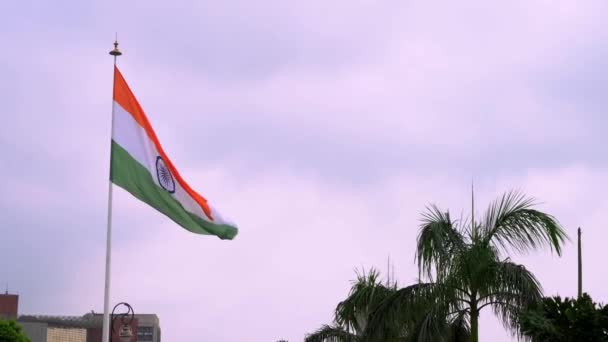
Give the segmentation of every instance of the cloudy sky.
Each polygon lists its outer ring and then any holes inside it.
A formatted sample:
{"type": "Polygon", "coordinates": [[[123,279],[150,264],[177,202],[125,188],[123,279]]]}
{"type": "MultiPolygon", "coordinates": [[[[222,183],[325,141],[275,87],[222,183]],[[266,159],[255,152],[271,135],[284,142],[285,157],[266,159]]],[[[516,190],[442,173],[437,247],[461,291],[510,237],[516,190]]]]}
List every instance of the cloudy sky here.
{"type": "MultiPolygon", "coordinates": [[[[596,300],[608,302],[607,276],[600,256],[605,252],[608,166],[606,153],[608,65],[608,4],[604,1],[523,0],[490,2],[481,0],[450,2],[378,0],[239,1],[151,0],[58,1],[24,0],[0,2],[0,87],[3,103],[0,130],[1,222],[0,285],[20,294],[21,313],[70,314],[102,311],[110,131],[112,61],[108,53],[116,31],[124,53],[118,64],[142,104],[168,154],[190,184],[241,227],[233,242],[189,233],[120,189],[115,190],[112,289],[111,302],[129,301],[137,312],[159,314],[165,341],[263,342],[284,339],[295,342],[331,319],[334,305],[346,296],[356,268],[377,266],[384,272],[389,254],[401,285],[417,281],[414,247],[421,210],[433,202],[458,214],[469,215],[471,179],[475,181],[478,216],[493,198],[514,187],[534,197],[563,223],[572,239],[561,258],[546,251],[513,258],[526,264],[540,279],[547,294],[576,295],[576,227],[584,227],[585,288],[596,300]]],[[[488,312],[481,319],[481,340],[511,341],[511,337],[488,312]]]]}

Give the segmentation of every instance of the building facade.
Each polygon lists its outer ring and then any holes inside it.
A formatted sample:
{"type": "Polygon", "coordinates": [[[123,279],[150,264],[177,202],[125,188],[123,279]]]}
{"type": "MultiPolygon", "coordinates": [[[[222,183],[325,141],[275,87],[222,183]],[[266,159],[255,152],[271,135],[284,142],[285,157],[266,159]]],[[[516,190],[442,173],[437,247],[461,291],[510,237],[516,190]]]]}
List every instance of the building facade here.
{"type": "Polygon", "coordinates": [[[87,342],[87,329],[71,327],[67,328],[59,327],[47,327],[47,337],[46,342],[87,342]]]}
{"type": "Polygon", "coordinates": [[[19,321],[18,323],[22,328],[27,337],[33,342],[48,342],[47,340],[48,328],[48,324],[41,322],[27,322],[19,321]]]}
{"type": "MultiPolygon", "coordinates": [[[[18,308],[19,296],[6,293],[0,295],[0,319],[7,319],[16,320],[23,330],[26,336],[33,342],[102,342],[102,335],[103,315],[92,312],[79,316],[18,315],[18,308]]],[[[158,316],[154,314],[136,314],[130,324],[132,335],[131,342],[161,342],[161,330],[158,316]]],[[[122,324],[120,316],[115,316],[113,323],[114,330],[111,335],[111,342],[120,342],[119,331],[122,324]]]]}
{"type": "Polygon", "coordinates": [[[160,328],[159,319],[157,315],[153,314],[137,314],[134,316],[138,319],[137,336],[137,342],[161,342],[161,332],[160,328]]]}
{"type": "MultiPolygon", "coordinates": [[[[26,335],[33,342],[102,342],[102,335],[103,315],[99,314],[90,313],[82,316],[19,316],[18,322],[22,327],[26,335]]],[[[134,318],[130,323],[132,335],[130,342],[161,342],[160,333],[160,328],[158,316],[154,314],[136,314],[134,318]]],[[[114,317],[113,332],[112,331],[111,341],[116,342],[120,341],[118,334],[122,323],[120,317],[114,317]]]]}
{"type": "Polygon", "coordinates": [[[15,294],[9,294],[8,291],[4,294],[0,294],[0,319],[13,320],[17,319],[18,315],[18,306],[19,296],[15,294]]]}

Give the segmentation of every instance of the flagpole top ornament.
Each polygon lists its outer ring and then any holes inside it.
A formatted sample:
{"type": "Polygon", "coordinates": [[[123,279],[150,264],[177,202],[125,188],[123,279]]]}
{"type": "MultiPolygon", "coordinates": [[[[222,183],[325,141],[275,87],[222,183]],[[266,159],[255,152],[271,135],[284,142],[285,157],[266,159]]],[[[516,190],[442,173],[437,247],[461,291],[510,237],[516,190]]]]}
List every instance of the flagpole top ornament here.
{"type": "Polygon", "coordinates": [[[118,44],[119,45],[117,40],[115,40],[114,45],[114,49],[109,52],[109,54],[115,57],[115,58],[123,54],[122,53],[118,48],[118,44]]]}

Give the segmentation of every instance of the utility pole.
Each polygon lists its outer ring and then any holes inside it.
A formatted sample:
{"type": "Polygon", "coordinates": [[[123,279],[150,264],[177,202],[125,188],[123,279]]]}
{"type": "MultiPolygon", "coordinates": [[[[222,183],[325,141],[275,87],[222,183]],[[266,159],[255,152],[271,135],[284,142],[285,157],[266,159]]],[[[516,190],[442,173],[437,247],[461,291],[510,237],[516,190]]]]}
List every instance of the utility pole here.
{"type": "Polygon", "coordinates": [[[476,237],[477,231],[476,233],[475,224],[474,214],[475,216],[474,209],[474,182],[472,179],[471,186],[471,232],[474,237],[476,237]]]}
{"type": "Polygon", "coordinates": [[[582,250],[581,243],[581,230],[579,226],[578,231],[578,298],[580,299],[582,296],[582,253],[581,248],[582,250]]]}
{"type": "Polygon", "coordinates": [[[391,277],[390,270],[390,254],[388,255],[387,264],[387,287],[390,287],[391,282],[390,281],[390,275],[391,277]]]}

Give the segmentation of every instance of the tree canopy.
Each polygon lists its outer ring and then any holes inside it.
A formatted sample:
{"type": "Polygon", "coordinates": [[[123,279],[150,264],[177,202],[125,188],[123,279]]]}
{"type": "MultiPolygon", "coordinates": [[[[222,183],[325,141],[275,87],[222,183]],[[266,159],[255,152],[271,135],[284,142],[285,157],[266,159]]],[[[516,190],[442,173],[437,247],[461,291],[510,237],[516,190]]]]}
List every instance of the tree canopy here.
{"type": "Polygon", "coordinates": [[[563,299],[559,296],[543,298],[542,301],[533,303],[520,314],[519,322],[521,327],[521,332],[533,342],[597,342],[608,341],[608,305],[595,304],[591,297],[585,293],[579,299],[567,298],[563,299]]]}
{"type": "Polygon", "coordinates": [[[14,321],[9,321],[0,319],[0,341],[5,342],[31,342],[23,332],[21,327],[14,321]]]}
{"type": "Polygon", "coordinates": [[[533,273],[524,266],[511,260],[511,255],[547,248],[561,255],[562,245],[568,238],[561,224],[552,216],[535,208],[536,202],[520,193],[512,191],[506,193],[490,204],[478,221],[474,216],[474,209],[469,220],[455,220],[449,213],[432,204],[423,214],[417,240],[416,259],[419,271],[419,282],[399,289],[395,284],[381,284],[375,271],[358,277],[347,299],[338,305],[333,325],[326,325],[307,337],[306,342],[390,342],[461,341],[478,342],[479,316],[482,309],[491,310],[513,335],[522,335],[523,326],[519,319],[523,310],[542,300],[542,287],[533,273]]]}
{"type": "Polygon", "coordinates": [[[514,252],[526,252],[546,246],[561,255],[561,244],[568,238],[562,227],[554,217],[534,208],[535,202],[518,192],[507,192],[490,205],[481,220],[475,220],[473,216],[469,221],[454,220],[448,211],[444,211],[433,205],[423,215],[418,237],[416,257],[422,282],[412,287],[401,289],[379,306],[370,323],[369,329],[379,340],[399,322],[423,318],[419,323],[419,341],[441,341],[446,333],[446,322],[462,322],[470,325],[471,341],[478,342],[478,320],[480,312],[486,308],[492,310],[506,327],[514,334],[518,333],[517,316],[525,306],[542,299],[542,288],[535,276],[524,266],[511,261],[509,255],[514,252]]]}
{"type": "MultiPolygon", "coordinates": [[[[392,325],[386,328],[382,336],[375,336],[369,330],[375,314],[387,301],[400,293],[423,292],[426,286],[422,284],[414,284],[398,290],[397,282],[392,282],[381,283],[379,276],[379,272],[373,269],[368,273],[358,273],[357,278],[352,287],[348,297],[336,307],[334,325],[324,325],[316,331],[306,337],[305,342],[419,342],[418,337],[421,331],[425,329],[423,317],[418,314],[424,311],[419,306],[428,304],[421,301],[408,303],[408,315],[399,320],[392,320],[392,325]]],[[[441,340],[436,341],[449,342],[465,342],[469,339],[470,333],[468,323],[462,315],[454,318],[435,321],[441,326],[441,340]]]]}
{"type": "Polygon", "coordinates": [[[381,302],[395,291],[395,285],[383,284],[380,278],[380,273],[373,268],[368,272],[357,273],[357,278],[353,283],[350,291],[348,297],[337,305],[334,316],[334,325],[324,325],[316,331],[306,337],[305,342],[357,342],[364,341],[364,336],[368,321],[371,314],[381,302]]]}

